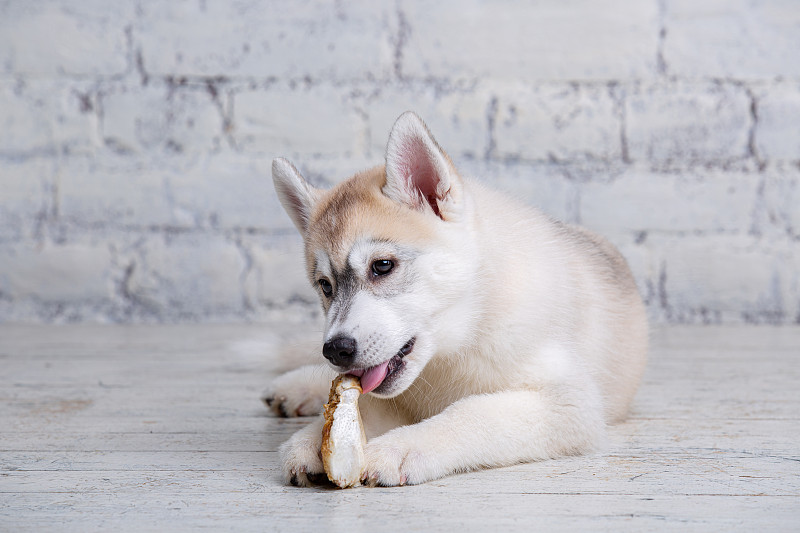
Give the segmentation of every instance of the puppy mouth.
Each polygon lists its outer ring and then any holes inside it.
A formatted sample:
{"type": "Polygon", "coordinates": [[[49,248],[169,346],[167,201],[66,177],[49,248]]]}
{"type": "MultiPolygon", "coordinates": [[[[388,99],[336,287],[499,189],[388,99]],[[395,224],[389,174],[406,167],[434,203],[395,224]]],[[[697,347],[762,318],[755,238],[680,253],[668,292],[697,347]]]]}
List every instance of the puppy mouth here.
{"type": "Polygon", "coordinates": [[[391,381],[405,366],[404,358],[413,350],[416,339],[415,337],[409,340],[394,356],[380,364],[364,369],[351,369],[347,374],[359,377],[361,382],[362,392],[365,394],[374,390],[382,385],[391,381]]]}

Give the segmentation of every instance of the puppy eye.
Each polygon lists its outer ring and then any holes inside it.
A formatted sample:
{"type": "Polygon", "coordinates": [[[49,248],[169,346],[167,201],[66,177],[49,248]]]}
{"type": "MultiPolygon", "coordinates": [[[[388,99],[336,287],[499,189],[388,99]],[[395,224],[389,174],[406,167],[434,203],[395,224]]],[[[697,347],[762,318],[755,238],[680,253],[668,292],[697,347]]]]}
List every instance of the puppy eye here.
{"type": "Polygon", "coordinates": [[[382,276],[387,274],[393,269],[394,265],[393,261],[389,260],[377,260],[372,263],[372,271],[374,275],[378,276],[382,276]]]}
{"type": "Polygon", "coordinates": [[[324,279],[319,279],[318,282],[319,286],[321,287],[322,291],[326,297],[330,297],[332,294],[333,289],[331,284],[328,280],[324,279]]]}

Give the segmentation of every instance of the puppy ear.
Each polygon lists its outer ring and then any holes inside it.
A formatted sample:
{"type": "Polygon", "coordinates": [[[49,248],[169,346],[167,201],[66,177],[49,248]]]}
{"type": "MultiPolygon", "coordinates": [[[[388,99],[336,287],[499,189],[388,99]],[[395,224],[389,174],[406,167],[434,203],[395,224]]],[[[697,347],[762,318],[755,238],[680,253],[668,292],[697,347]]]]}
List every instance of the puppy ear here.
{"type": "Polygon", "coordinates": [[[309,185],[296,168],[287,160],[283,158],[275,158],[272,163],[272,174],[274,184],[279,200],[299,231],[304,235],[307,231],[311,212],[318,197],[318,190],[309,185]]]}
{"type": "Polygon", "coordinates": [[[391,130],[386,152],[386,182],[382,192],[389,198],[417,209],[430,210],[443,220],[452,220],[457,215],[461,186],[460,179],[450,159],[437,143],[424,123],[415,113],[408,111],[399,117],[391,130]]]}

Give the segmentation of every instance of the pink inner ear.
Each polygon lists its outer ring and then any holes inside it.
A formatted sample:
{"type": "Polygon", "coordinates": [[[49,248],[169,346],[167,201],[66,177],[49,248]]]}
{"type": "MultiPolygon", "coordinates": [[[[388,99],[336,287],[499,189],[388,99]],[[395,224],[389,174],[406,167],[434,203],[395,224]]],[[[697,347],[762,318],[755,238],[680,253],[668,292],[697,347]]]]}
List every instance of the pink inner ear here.
{"type": "Polygon", "coordinates": [[[400,159],[403,163],[402,168],[403,177],[407,182],[409,190],[419,194],[419,199],[427,202],[433,210],[436,215],[441,217],[438,204],[437,190],[441,177],[437,171],[432,160],[434,155],[430,153],[422,140],[418,138],[412,138],[403,143],[400,153],[400,159]]]}

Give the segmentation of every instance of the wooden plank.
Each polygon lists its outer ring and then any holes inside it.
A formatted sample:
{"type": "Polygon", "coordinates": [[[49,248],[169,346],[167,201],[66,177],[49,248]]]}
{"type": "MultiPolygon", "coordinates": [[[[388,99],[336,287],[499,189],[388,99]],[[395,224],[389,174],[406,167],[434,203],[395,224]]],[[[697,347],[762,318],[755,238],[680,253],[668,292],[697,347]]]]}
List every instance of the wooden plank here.
{"type": "MultiPolygon", "coordinates": [[[[190,471],[194,472],[241,471],[261,471],[277,473],[277,451],[196,451],[182,452],[169,449],[135,451],[89,451],[33,452],[0,452],[0,469],[17,474],[24,472],[85,472],[99,475],[103,472],[120,472],[125,471],[148,472],[179,472],[190,471]]],[[[36,486],[36,491],[48,492],[40,486],[36,486]]],[[[6,490],[10,485],[4,483],[0,490],[6,490]]]]}
{"type": "MultiPolygon", "coordinates": [[[[209,398],[217,403],[235,401],[237,406],[243,392],[250,390],[253,402],[269,379],[269,373],[254,365],[169,361],[144,365],[123,359],[95,362],[91,365],[75,365],[68,362],[41,365],[39,361],[16,361],[3,370],[4,378],[0,390],[0,397],[17,417],[24,413],[12,411],[33,404],[51,405],[59,401],[79,401],[90,396],[99,399],[92,408],[96,412],[103,404],[116,409],[121,405],[128,405],[145,387],[154,405],[183,404],[209,398]]],[[[757,364],[743,368],[744,364],[732,365],[732,361],[697,359],[690,363],[668,360],[652,360],[636,403],[637,413],[660,412],[661,416],[675,416],[678,409],[684,417],[687,411],[696,412],[696,405],[702,404],[708,417],[741,417],[743,412],[749,417],[797,417],[800,395],[794,393],[794,385],[800,381],[800,365],[795,364],[794,358],[788,356],[781,359],[759,359],[757,364]]]]}
{"type": "Polygon", "coordinates": [[[651,361],[631,419],[610,429],[608,446],[599,453],[454,476],[416,487],[338,491],[327,488],[297,489],[281,484],[277,447],[309,420],[271,418],[257,398],[270,376],[287,363],[275,355],[284,342],[300,342],[309,325],[272,325],[262,326],[0,327],[0,530],[89,530],[106,529],[164,530],[229,529],[244,530],[453,531],[556,529],[561,530],[792,530],[800,521],[800,400],[798,396],[800,328],[667,328],[654,331],[651,361]]]}
{"type": "MultiPolygon", "coordinates": [[[[277,445],[308,422],[308,419],[286,419],[269,417],[254,411],[254,416],[240,415],[224,428],[211,427],[206,419],[204,425],[193,430],[175,427],[167,431],[155,431],[145,424],[136,431],[114,432],[103,426],[86,427],[78,431],[5,431],[0,434],[0,451],[115,451],[158,450],[164,448],[177,451],[250,451],[275,450],[277,445]]],[[[791,455],[800,454],[800,424],[796,421],[770,420],[750,420],[744,425],[740,420],[720,419],[688,420],[678,419],[637,419],[611,427],[609,431],[609,450],[681,448],[709,448],[732,449],[755,452],[759,450],[791,455]]]]}
{"type": "MultiPolygon", "coordinates": [[[[99,380],[111,384],[141,384],[145,379],[174,382],[188,371],[195,382],[229,383],[237,379],[252,379],[254,374],[265,376],[274,375],[268,362],[269,354],[243,356],[239,354],[204,354],[196,353],[181,355],[164,354],[158,357],[143,358],[141,353],[131,353],[129,357],[121,357],[117,354],[98,357],[81,358],[77,356],[49,355],[32,358],[15,357],[6,359],[0,368],[0,383],[28,386],[40,384],[96,384],[99,380]]],[[[707,380],[713,377],[726,382],[732,380],[737,384],[746,379],[800,380],[800,356],[795,358],[783,352],[758,353],[742,351],[708,350],[691,350],[660,351],[649,360],[648,377],[652,378],[665,375],[690,381],[707,380]],[[748,375],[741,375],[740,368],[753,361],[748,375]]]]}
{"type": "Polygon", "coordinates": [[[791,351],[797,356],[800,345],[800,328],[788,326],[745,326],[737,325],[691,326],[661,325],[651,328],[650,334],[651,344],[657,351],[675,348],[681,349],[724,348],[734,351],[764,352],[791,351]]]}
{"type": "Polygon", "coordinates": [[[343,531],[358,533],[423,531],[427,532],[543,531],[745,531],[790,531],[798,518],[797,497],[723,496],[687,496],[656,495],[646,498],[628,495],[557,495],[496,493],[489,489],[481,493],[452,497],[452,491],[406,487],[398,489],[358,489],[343,491],[296,489],[268,495],[243,491],[221,496],[215,493],[179,494],[161,494],[146,490],[136,494],[107,492],[100,494],[19,494],[6,498],[0,516],[0,529],[8,531],[32,531],[51,530],[56,523],[60,531],[117,530],[191,531],[201,529],[249,531],[343,531]]]}
{"type": "MultiPolygon", "coordinates": [[[[460,494],[485,492],[487,484],[496,492],[550,494],[622,494],[646,496],[650,494],[800,496],[800,461],[772,456],[767,457],[733,453],[721,450],[694,450],[690,449],[618,455],[594,455],[566,458],[452,477],[438,482],[435,486],[457,488],[460,494]],[[692,478],[692,484],[683,484],[678,480],[692,478]]],[[[7,471],[0,485],[0,492],[56,492],[101,493],[112,489],[116,493],[139,491],[145,482],[150,490],[189,492],[237,492],[246,484],[251,491],[266,492],[281,490],[276,452],[165,452],[109,452],[0,454],[0,462],[7,471]]]]}

